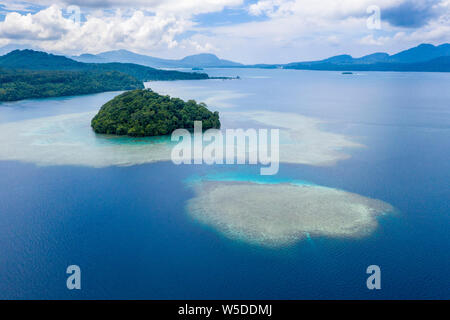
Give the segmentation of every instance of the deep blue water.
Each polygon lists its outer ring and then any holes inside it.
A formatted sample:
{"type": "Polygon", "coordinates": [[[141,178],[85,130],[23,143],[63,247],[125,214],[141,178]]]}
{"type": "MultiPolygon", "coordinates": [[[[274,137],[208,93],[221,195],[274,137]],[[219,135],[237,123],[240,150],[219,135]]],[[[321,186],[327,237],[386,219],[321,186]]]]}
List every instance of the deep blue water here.
{"type": "MultiPolygon", "coordinates": [[[[40,166],[12,161],[0,161],[0,298],[28,298],[51,299],[89,298],[208,299],[225,298],[250,299],[312,299],[357,298],[382,299],[450,298],[450,75],[425,73],[368,73],[346,77],[337,72],[311,72],[305,71],[220,69],[207,71],[213,74],[239,75],[244,79],[233,81],[189,81],[149,83],[154,90],[187,98],[210,99],[210,107],[219,111],[254,110],[270,110],[296,113],[328,120],[327,130],[345,134],[364,144],[365,148],[346,150],[353,157],[328,167],[281,164],[280,171],[274,180],[298,180],[341,189],[388,202],[396,208],[397,214],[382,217],[376,233],[361,239],[313,238],[284,249],[268,249],[226,238],[212,228],[199,224],[184,211],[185,202],[194,194],[185,182],[194,177],[208,175],[230,175],[248,179],[257,175],[259,168],[248,166],[175,166],[170,162],[122,167],[93,168],[70,166],[40,166]],[[366,287],[366,267],[372,264],[380,265],[382,274],[382,290],[370,292],[366,287]],[[82,289],[70,291],[66,288],[66,266],[78,264],[82,271],[82,289]]],[[[24,101],[0,105],[0,122],[95,109],[112,97],[114,92],[88,96],[24,101]]]]}

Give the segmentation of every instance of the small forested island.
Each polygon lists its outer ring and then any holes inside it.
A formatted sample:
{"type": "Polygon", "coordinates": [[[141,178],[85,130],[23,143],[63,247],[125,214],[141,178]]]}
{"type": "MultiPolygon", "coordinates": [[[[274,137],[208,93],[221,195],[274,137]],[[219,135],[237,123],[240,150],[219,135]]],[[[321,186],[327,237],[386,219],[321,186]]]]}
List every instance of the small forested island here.
{"type": "Polygon", "coordinates": [[[137,137],[166,135],[171,133],[177,129],[194,129],[194,121],[202,121],[202,126],[204,130],[212,128],[220,128],[219,113],[209,111],[204,103],[198,103],[194,100],[190,100],[186,102],[178,98],[172,98],[167,95],[161,95],[149,89],[139,89],[122,93],[103,105],[98,113],[91,121],[91,125],[95,133],[119,135],[125,135],[137,137]]]}

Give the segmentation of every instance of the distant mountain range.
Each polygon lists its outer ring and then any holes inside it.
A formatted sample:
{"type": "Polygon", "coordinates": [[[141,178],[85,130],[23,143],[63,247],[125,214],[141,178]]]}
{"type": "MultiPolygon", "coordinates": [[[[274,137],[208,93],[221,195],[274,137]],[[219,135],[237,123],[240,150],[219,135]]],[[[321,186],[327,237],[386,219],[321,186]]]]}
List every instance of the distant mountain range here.
{"type": "Polygon", "coordinates": [[[335,56],[322,60],[312,61],[296,62],[284,64],[264,64],[246,65],[231,61],[220,59],[216,56],[212,54],[201,54],[189,56],[179,60],[164,59],[138,54],[125,50],[110,51],[94,55],[88,54],[72,57],[75,60],[85,62],[105,63],[112,62],[123,62],[139,64],[153,67],[166,68],[197,68],[220,67],[249,68],[273,68],[315,70],[356,71],[409,71],[450,72],[450,44],[444,44],[437,46],[429,44],[422,44],[418,46],[392,55],[384,52],[375,53],[358,58],[354,58],[349,55],[341,55],[335,56]]]}
{"type": "MultiPolygon", "coordinates": [[[[148,67],[153,68],[209,68],[213,67],[232,68],[276,68],[310,70],[355,71],[405,71],[450,72],[450,44],[446,43],[438,46],[423,44],[392,55],[384,52],[379,52],[356,58],[349,55],[340,55],[321,60],[313,61],[294,62],[285,64],[263,64],[245,65],[240,63],[218,58],[216,55],[207,53],[188,56],[182,59],[164,59],[135,53],[125,50],[110,51],[94,55],[90,54],[84,54],[70,58],[59,56],[53,61],[64,59],[63,67],[77,68],[81,62],[96,66],[96,68],[106,68],[113,67],[110,63],[121,63],[121,67],[116,64],[115,68],[125,68],[124,63],[133,69],[148,67]]],[[[30,67],[30,62],[27,57],[22,63],[29,68],[36,68],[37,66],[30,67]]]]}
{"type": "MultiPolygon", "coordinates": [[[[388,71],[411,72],[450,72],[450,56],[445,56],[437,58],[428,61],[409,63],[383,62],[367,63],[318,63],[312,64],[298,63],[294,63],[283,66],[280,68],[286,69],[309,70],[336,71],[388,71]]],[[[270,68],[274,68],[278,66],[267,66],[270,68]]]]}
{"type": "Polygon", "coordinates": [[[342,55],[334,56],[324,60],[300,62],[296,62],[285,64],[265,64],[246,66],[247,67],[272,68],[311,70],[351,71],[418,71],[441,72],[450,72],[450,44],[444,44],[437,46],[429,44],[422,44],[418,46],[392,55],[382,52],[367,55],[359,58],[354,58],[349,55],[342,55]]]}
{"type": "Polygon", "coordinates": [[[84,54],[77,56],[72,56],[71,58],[79,62],[92,63],[106,63],[110,62],[133,63],[156,68],[196,68],[219,67],[234,67],[243,66],[242,64],[227,60],[220,59],[215,55],[206,53],[188,56],[182,59],[177,60],[173,59],[164,59],[135,53],[125,50],[118,50],[114,51],[109,51],[94,55],[90,54],[84,54]]]}
{"type": "Polygon", "coordinates": [[[303,64],[320,64],[325,63],[348,64],[362,64],[385,63],[414,63],[427,61],[444,56],[450,56],[450,44],[443,44],[439,46],[435,46],[430,44],[422,44],[420,45],[390,56],[388,53],[381,52],[368,55],[358,58],[354,58],[349,55],[339,55],[323,60],[308,62],[297,62],[288,64],[286,65],[303,64]]]}

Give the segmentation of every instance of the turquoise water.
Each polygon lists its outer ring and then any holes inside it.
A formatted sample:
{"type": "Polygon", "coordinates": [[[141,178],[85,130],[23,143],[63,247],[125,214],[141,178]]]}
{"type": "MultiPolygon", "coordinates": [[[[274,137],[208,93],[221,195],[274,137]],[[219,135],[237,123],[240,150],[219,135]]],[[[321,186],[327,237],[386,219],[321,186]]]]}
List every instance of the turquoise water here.
{"type": "Polygon", "coordinates": [[[239,171],[229,171],[224,168],[219,172],[210,173],[205,175],[193,175],[184,181],[188,184],[194,184],[198,183],[202,181],[223,181],[246,182],[250,182],[260,184],[275,184],[288,183],[301,186],[312,186],[316,184],[307,181],[299,180],[287,177],[283,177],[279,175],[272,176],[270,175],[261,175],[257,172],[252,171],[248,170],[243,166],[239,171]]]}
{"type": "MultiPolygon", "coordinates": [[[[294,113],[323,120],[322,129],[344,135],[365,147],[341,150],[351,157],[328,166],[281,164],[278,176],[259,176],[259,166],[175,166],[170,161],[122,166],[108,165],[97,168],[88,162],[75,165],[51,164],[56,153],[64,160],[77,157],[70,147],[52,144],[40,157],[47,157],[44,166],[31,154],[20,160],[0,161],[0,298],[40,298],[44,299],[105,298],[193,299],[198,298],[287,299],[367,298],[371,299],[424,298],[449,298],[450,231],[450,108],[449,75],[436,73],[369,73],[343,77],[339,72],[318,72],[286,70],[207,69],[211,75],[240,75],[242,80],[155,82],[147,84],[155,91],[206,102],[211,108],[222,113],[263,110],[294,113]],[[202,180],[245,181],[276,184],[288,182],[303,185],[316,185],[339,189],[384,201],[395,207],[396,214],[380,217],[378,228],[369,236],[357,239],[337,239],[311,236],[291,246],[273,249],[229,239],[213,228],[199,223],[191,218],[185,208],[186,202],[195,195],[191,184],[202,180]],[[67,291],[65,268],[75,263],[82,268],[82,291],[67,291]],[[382,291],[367,291],[365,269],[372,264],[380,265],[382,273],[382,291]]],[[[19,121],[95,111],[117,93],[103,93],[89,96],[34,100],[0,104],[0,123],[24,127],[19,121]]],[[[146,139],[112,139],[93,135],[81,120],[67,130],[62,123],[57,132],[66,129],[76,142],[89,145],[88,154],[81,155],[95,163],[102,154],[94,155],[97,144],[146,145],[146,139]]],[[[12,136],[2,144],[2,149],[15,147],[6,141],[20,141],[12,136]]],[[[237,124],[250,128],[255,124],[242,118],[237,124]]]]}

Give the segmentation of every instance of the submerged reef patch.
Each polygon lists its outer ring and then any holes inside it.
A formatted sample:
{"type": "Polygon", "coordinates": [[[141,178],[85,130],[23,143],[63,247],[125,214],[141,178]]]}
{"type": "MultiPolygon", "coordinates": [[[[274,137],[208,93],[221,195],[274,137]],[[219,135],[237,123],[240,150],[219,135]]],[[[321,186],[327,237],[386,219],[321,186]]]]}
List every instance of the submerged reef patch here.
{"type": "Polygon", "coordinates": [[[190,215],[197,220],[215,228],[230,238],[268,247],[277,247],[290,245],[308,236],[347,237],[361,237],[374,231],[378,225],[376,216],[393,211],[393,207],[389,204],[379,200],[369,198],[356,194],[336,189],[311,185],[296,185],[288,183],[274,184],[260,184],[248,182],[213,181],[203,181],[192,185],[195,189],[196,196],[188,201],[187,208],[190,215]]]}

